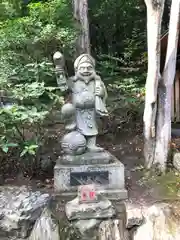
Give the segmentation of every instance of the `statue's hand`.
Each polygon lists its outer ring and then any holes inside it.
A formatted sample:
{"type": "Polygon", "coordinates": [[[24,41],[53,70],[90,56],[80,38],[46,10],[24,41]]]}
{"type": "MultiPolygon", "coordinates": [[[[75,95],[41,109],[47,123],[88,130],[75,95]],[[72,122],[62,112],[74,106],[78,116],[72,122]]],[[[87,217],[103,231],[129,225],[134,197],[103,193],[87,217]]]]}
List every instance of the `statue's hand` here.
{"type": "Polygon", "coordinates": [[[96,106],[96,113],[101,116],[108,116],[108,112],[104,103],[100,97],[96,97],[95,108],[96,106]]]}
{"type": "Polygon", "coordinates": [[[99,86],[97,87],[96,88],[95,95],[101,97],[103,96],[102,88],[99,86]]]}

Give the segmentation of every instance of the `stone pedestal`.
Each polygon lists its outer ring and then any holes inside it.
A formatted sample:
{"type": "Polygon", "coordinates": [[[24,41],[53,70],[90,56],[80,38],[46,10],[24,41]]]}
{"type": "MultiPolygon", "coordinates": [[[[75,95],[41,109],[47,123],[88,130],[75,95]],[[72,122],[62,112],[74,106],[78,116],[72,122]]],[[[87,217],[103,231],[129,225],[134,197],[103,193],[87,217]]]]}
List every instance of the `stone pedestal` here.
{"type": "Polygon", "coordinates": [[[77,189],[79,185],[95,184],[99,193],[103,195],[109,199],[117,199],[122,200],[127,198],[127,191],[125,188],[124,165],[116,158],[107,152],[99,153],[93,153],[92,163],[90,160],[90,153],[87,153],[78,157],[78,161],[65,162],[63,157],[58,160],[54,169],[54,184],[55,190],[63,195],[71,196],[75,197],[77,194],[77,189]],[[105,156],[105,163],[102,161],[105,156]],[[96,159],[96,155],[97,157],[97,162],[96,159]],[[88,161],[85,160],[88,159],[88,161]]]}

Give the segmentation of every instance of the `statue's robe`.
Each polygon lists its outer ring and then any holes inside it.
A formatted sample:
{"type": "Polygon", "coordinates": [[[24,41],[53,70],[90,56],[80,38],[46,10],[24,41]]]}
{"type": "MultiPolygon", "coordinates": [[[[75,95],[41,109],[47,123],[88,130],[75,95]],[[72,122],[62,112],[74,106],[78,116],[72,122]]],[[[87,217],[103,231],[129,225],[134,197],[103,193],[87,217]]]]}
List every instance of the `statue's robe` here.
{"type": "Polygon", "coordinates": [[[85,136],[95,136],[99,133],[98,132],[96,121],[96,102],[98,102],[96,98],[97,98],[96,94],[96,88],[97,86],[100,90],[100,95],[98,98],[102,100],[100,106],[98,106],[98,109],[104,111],[105,107],[104,101],[106,96],[106,91],[103,83],[100,78],[100,77],[96,76],[96,78],[90,79],[90,80],[86,82],[82,79],[74,77],[69,81],[69,88],[71,89],[72,93],[72,104],[75,106],[76,110],[76,120],[77,130],[83,134],[85,136]]]}

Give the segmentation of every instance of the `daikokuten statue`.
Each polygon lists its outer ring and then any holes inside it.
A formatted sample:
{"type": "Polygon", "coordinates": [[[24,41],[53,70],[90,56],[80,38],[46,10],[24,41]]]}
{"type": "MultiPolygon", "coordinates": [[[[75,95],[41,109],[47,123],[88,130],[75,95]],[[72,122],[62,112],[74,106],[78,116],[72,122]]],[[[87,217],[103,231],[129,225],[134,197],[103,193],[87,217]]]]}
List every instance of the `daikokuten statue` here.
{"type": "Polygon", "coordinates": [[[96,145],[96,138],[98,134],[98,131],[96,119],[97,116],[107,116],[108,112],[106,108],[106,103],[105,103],[107,95],[106,89],[104,84],[100,77],[96,74],[95,67],[95,60],[88,54],[82,54],[76,59],[74,63],[74,67],[75,75],[67,79],[64,69],[64,60],[63,55],[59,52],[54,53],[54,62],[56,66],[56,72],[57,82],[61,90],[69,89],[71,93],[71,102],[67,103],[63,106],[61,110],[62,116],[65,122],[65,127],[68,132],[62,139],[62,148],[64,152],[69,155],[79,155],[84,153],[88,151],[98,152],[104,150],[96,145]]]}

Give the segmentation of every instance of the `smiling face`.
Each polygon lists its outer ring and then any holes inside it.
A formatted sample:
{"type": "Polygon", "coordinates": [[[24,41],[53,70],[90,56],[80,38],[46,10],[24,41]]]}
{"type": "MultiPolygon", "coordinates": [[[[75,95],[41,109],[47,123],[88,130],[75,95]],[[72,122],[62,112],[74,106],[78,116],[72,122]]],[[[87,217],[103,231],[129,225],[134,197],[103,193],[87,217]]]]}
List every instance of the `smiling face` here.
{"type": "Polygon", "coordinates": [[[78,67],[77,71],[79,74],[80,75],[84,77],[92,77],[90,76],[94,75],[95,71],[94,67],[89,63],[83,62],[85,63],[80,64],[78,67]]]}

